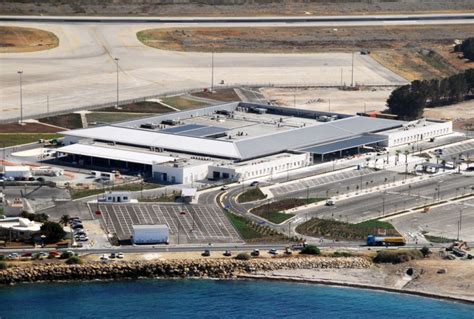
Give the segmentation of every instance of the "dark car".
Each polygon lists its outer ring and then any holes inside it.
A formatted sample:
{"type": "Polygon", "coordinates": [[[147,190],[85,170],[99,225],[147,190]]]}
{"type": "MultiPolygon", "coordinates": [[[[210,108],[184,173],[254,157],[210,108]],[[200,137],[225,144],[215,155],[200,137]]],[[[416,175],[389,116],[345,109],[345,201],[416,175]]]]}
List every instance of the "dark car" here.
{"type": "Polygon", "coordinates": [[[226,257],[232,256],[232,255],[231,251],[227,250],[223,253],[224,256],[228,256],[226,257]]]}
{"type": "Polygon", "coordinates": [[[202,254],[202,256],[207,257],[211,256],[210,255],[210,250],[205,250],[202,254]]]}
{"type": "Polygon", "coordinates": [[[255,186],[258,186],[259,184],[259,182],[258,181],[254,181],[249,185],[253,187],[255,186]]]}
{"type": "Polygon", "coordinates": [[[75,229],[83,229],[83,225],[81,224],[75,224],[77,225],[73,225],[72,228],[75,229]]]}

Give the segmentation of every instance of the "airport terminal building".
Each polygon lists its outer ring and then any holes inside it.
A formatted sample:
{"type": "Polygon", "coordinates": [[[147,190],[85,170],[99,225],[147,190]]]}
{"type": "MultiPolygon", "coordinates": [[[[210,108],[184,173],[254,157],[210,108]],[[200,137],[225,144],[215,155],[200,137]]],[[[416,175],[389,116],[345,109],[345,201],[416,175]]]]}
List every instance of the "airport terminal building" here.
{"type": "Polygon", "coordinates": [[[143,173],[159,182],[188,184],[202,179],[246,180],[288,171],[310,165],[314,163],[357,154],[368,147],[377,148],[385,147],[389,148],[413,143],[452,133],[452,123],[422,119],[414,122],[323,112],[256,104],[234,102],[192,110],[177,112],[114,124],[62,132],[65,145],[57,150],[58,160],[71,161],[79,166],[94,168],[101,167],[143,173]]]}

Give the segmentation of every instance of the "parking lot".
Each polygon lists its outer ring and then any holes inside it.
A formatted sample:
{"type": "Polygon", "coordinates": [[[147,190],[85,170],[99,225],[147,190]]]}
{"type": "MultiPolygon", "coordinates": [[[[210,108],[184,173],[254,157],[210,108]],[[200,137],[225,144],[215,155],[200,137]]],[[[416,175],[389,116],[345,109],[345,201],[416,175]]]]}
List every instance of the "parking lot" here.
{"type": "Polygon", "coordinates": [[[418,235],[422,232],[427,232],[428,235],[437,236],[453,239],[457,239],[458,233],[458,224],[461,220],[461,228],[459,232],[459,238],[463,240],[474,241],[474,199],[470,199],[462,202],[452,203],[446,205],[433,208],[427,213],[418,212],[413,214],[409,214],[392,219],[391,221],[396,228],[409,236],[418,235]]]}
{"type": "Polygon", "coordinates": [[[443,155],[440,157],[444,159],[450,160],[450,156],[459,154],[463,153],[466,155],[473,155],[474,145],[474,141],[471,141],[466,143],[454,145],[453,146],[441,147],[442,150],[443,148],[443,155]]]}
{"type": "Polygon", "coordinates": [[[168,226],[170,234],[170,243],[176,244],[205,243],[241,242],[240,237],[221,210],[217,206],[203,205],[159,204],[153,203],[141,204],[103,204],[98,206],[101,212],[101,218],[107,228],[108,232],[116,234],[120,241],[129,241],[132,234],[132,225],[164,224],[168,226]]]}
{"type": "Polygon", "coordinates": [[[300,192],[305,190],[308,188],[315,188],[322,185],[338,182],[343,180],[357,177],[364,176],[375,173],[375,171],[371,169],[367,169],[345,171],[333,174],[322,176],[318,176],[313,178],[309,178],[304,180],[297,181],[283,185],[270,188],[270,190],[274,195],[276,197],[284,195],[290,193],[300,192]]]}

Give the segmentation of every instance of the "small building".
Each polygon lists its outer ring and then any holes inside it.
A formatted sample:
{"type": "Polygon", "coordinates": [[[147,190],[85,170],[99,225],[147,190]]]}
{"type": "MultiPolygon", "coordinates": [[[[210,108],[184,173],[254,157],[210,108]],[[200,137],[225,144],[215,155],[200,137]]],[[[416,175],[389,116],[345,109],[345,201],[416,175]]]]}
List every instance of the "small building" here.
{"type": "Polygon", "coordinates": [[[131,202],[130,196],[130,192],[116,192],[113,191],[106,193],[101,201],[103,202],[114,203],[126,203],[131,202]]]}
{"type": "Polygon", "coordinates": [[[132,236],[131,241],[132,239],[133,244],[149,244],[168,243],[169,239],[169,229],[167,225],[161,224],[156,225],[132,225],[132,236]]]}
{"type": "Polygon", "coordinates": [[[191,202],[196,198],[197,190],[196,188],[183,188],[181,191],[181,196],[184,202],[191,202]]]}
{"type": "Polygon", "coordinates": [[[7,241],[19,241],[30,240],[34,239],[35,235],[39,235],[41,226],[42,224],[30,220],[25,218],[17,217],[11,217],[7,218],[0,219],[0,238],[7,241]]]}
{"type": "Polygon", "coordinates": [[[27,178],[32,177],[30,167],[26,166],[5,166],[4,169],[4,174],[6,178],[27,178]]]}

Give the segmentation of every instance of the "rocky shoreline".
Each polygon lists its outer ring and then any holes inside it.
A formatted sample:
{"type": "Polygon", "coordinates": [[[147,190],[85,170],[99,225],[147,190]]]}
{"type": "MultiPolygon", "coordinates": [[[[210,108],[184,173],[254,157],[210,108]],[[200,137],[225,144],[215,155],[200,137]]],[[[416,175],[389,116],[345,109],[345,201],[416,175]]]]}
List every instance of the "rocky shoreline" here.
{"type": "Polygon", "coordinates": [[[32,282],[77,281],[126,279],[141,278],[211,278],[222,279],[235,278],[242,274],[252,274],[257,272],[287,269],[366,269],[372,266],[370,259],[362,257],[337,258],[323,257],[300,257],[294,258],[253,259],[248,261],[241,261],[233,259],[170,260],[143,262],[145,261],[119,261],[106,263],[92,262],[76,265],[71,265],[54,263],[34,264],[12,266],[4,270],[0,270],[0,284],[9,285],[17,283],[32,282]]]}

